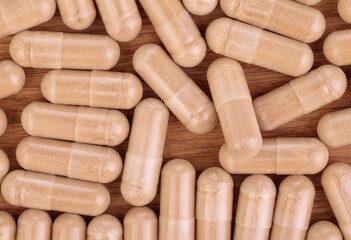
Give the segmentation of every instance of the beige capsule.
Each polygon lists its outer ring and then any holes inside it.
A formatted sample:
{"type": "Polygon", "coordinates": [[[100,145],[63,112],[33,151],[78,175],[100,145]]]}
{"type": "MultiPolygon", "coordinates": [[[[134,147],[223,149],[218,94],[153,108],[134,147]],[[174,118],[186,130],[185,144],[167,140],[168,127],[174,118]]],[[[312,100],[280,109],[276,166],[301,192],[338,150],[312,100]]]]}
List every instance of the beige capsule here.
{"type": "Polygon", "coordinates": [[[15,240],[16,232],[16,223],[12,216],[6,212],[2,211],[0,211],[0,239],[3,240],[15,240]]]}
{"type": "Polygon", "coordinates": [[[319,221],[310,226],[309,231],[308,229],[306,240],[343,240],[342,234],[341,233],[338,227],[334,224],[330,222],[326,221],[319,221]]]}
{"type": "Polygon", "coordinates": [[[104,214],[93,218],[90,222],[87,229],[87,240],[122,240],[123,230],[122,226],[119,220],[115,217],[109,214],[104,214]]]}
{"type": "Polygon", "coordinates": [[[15,63],[9,60],[5,60],[0,62],[0,99],[8,97],[17,93],[21,91],[25,83],[25,73],[23,69],[15,63]]]}
{"type": "Polygon", "coordinates": [[[183,67],[193,67],[199,64],[204,58],[206,54],[206,44],[197,27],[190,15],[183,6],[180,0],[139,0],[142,6],[149,18],[162,42],[173,59],[177,64],[183,67]]]}
{"type": "Polygon", "coordinates": [[[123,225],[124,223],[124,240],[141,240],[139,239],[148,240],[157,240],[158,228],[158,220],[156,215],[150,208],[146,207],[132,207],[127,213],[124,218],[123,225]]]}
{"type": "Polygon", "coordinates": [[[23,110],[21,120],[23,128],[29,135],[41,137],[51,138],[101,145],[115,146],[121,143],[126,139],[129,132],[129,123],[126,117],[120,112],[116,110],[103,109],[60,105],[42,102],[34,102],[30,104],[23,110]]]}
{"type": "Polygon", "coordinates": [[[216,7],[218,3],[218,0],[182,0],[184,7],[191,13],[197,15],[206,15],[212,12],[216,7]]]}
{"type": "Polygon", "coordinates": [[[272,180],[268,177],[264,175],[252,175],[248,177],[241,183],[236,213],[234,236],[233,240],[268,240],[270,229],[272,225],[272,221],[275,202],[276,194],[276,188],[272,180]]]}
{"type": "Polygon", "coordinates": [[[325,65],[316,69],[301,77],[295,79],[286,84],[263,95],[257,98],[253,102],[253,104],[261,131],[269,131],[279,127],[304,115],[312,112],[340,98],[345,92],[347,85],[347,81],[346,76],[340,68],[332,65],[325,65]]]}
{"type": "Polygon", "coordinates": [[[103,183],[108,183],[114,181],[121,173],[123,164],[120,156],[113,148],[78,143],[61,141],[34,137],[27,137],[18,144],[16,151],[16,157],[19,164],[24,169],[32,171],[64,176],[77,179],[103,183]]]}
{"type": "Polygon", "coordinates": [[[49,101],[56,104],[81,105],[96,107],[122,109],[130,109],[136,106],[141,99],[143,94],[143,88],[141,82],[134,74],[128,73],[104,71],[85,71],[63,70],[52,70],[43,77],[41,84],[41,91],[44,97],[49,101]]]}
{"type": "Polygon", "coordinates": [[[341,18],[346,22],[351,24],[351,2],[348,0],[339,0],[338,3],[338,11],[341,18]]]}
{"type": "Polygon", "coordinates": [[[86,238],[86,224],[83,218],[78,215],[65,213],[66,214],[62,214],[56,218],[53,224],[52,233],[52,240],[85,240],[86,238]]]}
{"type": "Polygon", "coordinates": [[[1,191],[5,200],[12,205],[30,208],[67,212],[85,215],[94,216],[101,214],[106,210],[110,202],[110,196],[109,192],[105,186],[101,184],[61,177],[53,175],[20,170],[16,170],[9,173],[4,179],[1,185],[1,191]]]}
{"type": "Polygon", "coordinates": [[[254,156],[260,151],[262,144],[262,138],[261,134],[252,103],[252,99],[250,93],[242,67],[237,61],[227,58],[221,58],[214,61],[209,67],[207,73],[207,77],[215,107],[218,115],[225,140],[228,147],[239,155],[245,157],[250,157],[254,156]]]}
{"type": "Polygon", "coordinates": [[[288,240],[305,240],[306,233],[309,225],[315,196],[315,189],[311,180],[305,176],[299,175],[293,175],[285,178],[280,184],[276,204],[273,220],[273,225],[270,240],[279,240],[283,239],[288,240]]]}
{"type": "Polygon", "coordinates": [[[215,126],[218,120],[218,118],[213,104],[204,92],[197,86],[193,80],[189,78],[181,68],[175,64],[161,47],[155,44],[145,44],[136,51],[133,58],[133,64],[134,68],[137,72],[165,103],[166,105],[180,121],[182,123],[186,126],[188,130],[194,133],[201,134],[210,132],[215,126]]]}
{"type": "Polygon", "coordinates": [[[20,33],[19,33],[12,38],[9,49],[11,56],[15,62],[23,67],[58,69],[64,68],[75,69],[85,69],[106,70],[110,69],[116,65],[120,55],[120,51],[118,43],[108,36],[101,35],[69,33],[38,31],[25,31],[20,33]]]}
{"type": "Polygon", "coordinates": [[[21,214],[18,219],[17,233],[16,240],[51,240],[51,228],[52,222],[51,218],[47,212],[41,210],[33,209],[28,209],[21,214]]]}
{"type": "Polygon", "coordinates": [[[0,183],[1,183],[3,179],[7,174],[9,170],[10,163],[8,157],[4,151],[0,149],[0,183]]]}
{"type": "Polygon", "coordinates": [[[323,49],[324,54],[328,61],[335,65],[340,66],[351,65],[351,48],[349,48],[349,44],[351,40],[351,29],[347,29],[345,30],[335,31],[329,34],[326,38],[324,42],[323,49]]]}
{"type": "Polygon", "coordinates": [[[314,5],[322,1],[320,0],[294,0],[297,2],[307,5],[314,5]]]}
{"type": "Polygon", "coordinates": [[[275,174],[280,175],[303,174],[316,174],[324,169],[328,162],[329,156],[327,147],[322,142],[315,138],[268,138],[263,140],[263,144],[261,150],[256,156],[249,158],[238,156],[229,149],[225,143],[221,148],[219,154],[219,161],[222,167],[231,174],[275,174]]]}
{"type": "Polygon", "coordinates": [[[168,108],[160,101],[151,97],[140,102],[135,109],[134,114],[132,128],[127,151],[124,163],[121,186],[121,193],[124,199],[130,204],[136,206],[143,206],[151,202],[156,195],[163,158],[162,157],[166,138],[169,116],[168,108]]]}
{"type": "Polygon", "coordinates": [[[209,48],[216,53],[247,63],[249,63],[269,69],[295,77],[300,76],[308,72],[313,65],[314,57],[312,50],[307,44],[264,30],[260,28],[227,18],[219,18],[210,23],[206,31],[206,38],[209,48]]]}
{"type": "Polygon", "coordinates": [[[167,164],[164,165],[161,174],[160,210],[159,225],[159,240],[195,240],[195,219],[194,215],[195,201],[195,169],[189,162],[181,159],[170,160],[167,164]]]}
{"type": "Polygon", "coordinates": [[[220,168],[216,167],[212,167],[207,169],[201,173],[197,181],[196,204],[196,240],[230,240],[231,238],[232,212],[233,204],[233,192],[234,184],[231,176],[227,172],[220,168]]]}
{"type": "Polygon", "coordinates": [[[7,128],[7,118],[5,113],[1,108],[0,111],[0,136],[4,134],[7,128]]]}

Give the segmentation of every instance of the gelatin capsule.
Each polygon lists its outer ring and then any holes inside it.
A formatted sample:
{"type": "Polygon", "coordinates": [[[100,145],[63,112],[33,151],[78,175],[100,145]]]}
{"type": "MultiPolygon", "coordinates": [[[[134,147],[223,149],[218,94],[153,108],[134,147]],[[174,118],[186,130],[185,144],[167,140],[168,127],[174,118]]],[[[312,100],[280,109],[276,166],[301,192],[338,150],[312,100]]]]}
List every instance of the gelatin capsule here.
{"type": "Polygon", "coordinates": [[[54,16],[56,9],[56,0],[2,0],[0,2],[0,38],[3,38],[12,34],[15,34],[22,31],[33,27],[39,25],[48,21],[54,16]]]}
{"type": "Polygon", "coordinates": [[[161,101],[152,98],[148,98],[139,103],[135,109],[134,114],[131,134],[129,139],[128,148],[125,159],[121,185],[121,193],[124,199],[130,204],[136,206],[141,206],[146,205],[152,201],[156,195],[163,157],[162,159],[168,125],[169,113],[167,108],[161,101]]]}
{"type": "Polygon", "coordinates": [[[310,113],[340,98],[345,92],[347,85],[347,80],[343,71],[338,67],[330,65],[325,65],[316,69],[301,77],[297,78],[282,86],[255,99],[253,104],[261,131],[269,131],[281,126],[302,116],[310,113]]]}
{"type": "Polygon", "coordinates": [[[120,156],[113,148],[78,143],[61,141],[34,137],[27,137],[18,144],[16,151],[16,157],[18,162],[21,167],[27,170],[51,174],[64,176],[77,179],[103,183],[108,183],[113,181],[121,174],[123,162],[120,156]]]}
{"type": "Polygon", "coordinates": [[[86,238],[86,224],[83,218],[78,215],[65,213],[61,215],[56,218],[53,224],[52,235],[52,240],[85,240],[86,238]]]}
{"type": "Polygon", "coordinates": [[[313,65],[314,57],[312,50],[307,44],[267,31],[263,30],[260,28],[227,18],[219,18],[210,23],[206,32],[206,38],[209,48],[216,53],[247,63],[252,64],[269,69],[295,77],[300,76],[308,72],[313,65]]]}
{"type": "Polygon", "coordinates": [[[270,229],[272,225],[272,221],[275,201],[276,193],[276,188],[272,180],[268,177],[264,175],[252,175],[248,177],[241,183],[238,201],[235,222],[234,240],[268,240],[270,229]]]}
{"type": "Polygon", "coordinates": [[[181,159],[170,160],[167,164],[164,165],[161,174],[160,210],[159,225],[159,240],[195,240],[195,220],[194,216],[195,200],[195,169],[189,162],[181,159]]]}
{"type": "Polygon", "coordinates": [[[351,65],[351,48],[349,48],[349,44],[351,40],[351,29],[346,29],[348,30],[342,30],[333,32],[328,35],[324,42],[323,49],[324,54],[328,61],[335,65],[340,66],[351,65]]]}
{"type": "Polygon", "coordinates": [[[119,220],[115,217],[109,214],[104,214],[93,218],[90,222],[87,229],[87,240],[122,240],[123,230],[122,226],[119,220]]]}
{"type": "Polygon", "coordinates": [[[306,240],[343,240],[342,234],[341,233],[338,227],[333,223],[326,221],[320,221],[315,223],[308,229],[306,240]]]}
{"type": "Polygon", "coordinates": [[[55,176],[55,175],[39,173],[21,170],[16,170],[9,173],[4,179],[1,186],[1,191],[5,200],[12,205],[30,208],[36,208],[46,210],[50,210],[74,213],[85,215],[94,216],[101,214],[106,210],[110,202],[110,197],[109,192],[105,186],[101,184],[78,180],[55,176]]]}
{"type": "Polygon", "coordinates": [[[194,133],[201,134],[210,132],[215,126],[218,120],[216,112],[213,104],[207,96],[185,73],[180,67],[173,62],[162,48],[155,44],[145,44],[136,51],[133,58],[133,64],[134,68],[137,72],[165,103],[166,105],[180,121],[186,126],[188,130],[194,133]]]}
{"type": "Polygon", "coordinates": [[[293,175],[285,178],[280,184],[276,204],[273,220],[273,225],[270,240],[279,240],[283,239],[288,240],[304,240],[309,224],[315,196],[315,189],[313,184],[309,178],[301,175],[293,175]]]}
{"type": "Polygon", "coordinates": [[[25,74],[23,69],[15,63],[9,60],[5,60],[0,62],[0,99],[8,97],[17,93],[21,91],[24,85],[25,81],[25,74]]]}
{"type": "Polygon", "coordinates": [[[322,13],[318,10],[290,0],[220,0],[220,4],[222,9],[227,16],[231,17],[255,26],[304,42],[309,43],[316,41],[323,35],[326,27],[326,22],[322,13]]]}
{"type": "Polygon", "coordinates": [[[118,41],[125,42],[129,41],[135,38],[139,33],[141,29],[142,25],[142,20],[137,6],[135,0],[95,0],[107,32],[111,37],[118,41]]]}
{"type": "Polygon", "coordinates": [[[150,208],[146,207],[134,207],[129,210],[125,216],[123,221],[124,227],[124,240],[141,240],[139,239],[148,240],[157,240],[158,226],[158,220],[155,214],[150,208]]]}
{"type": "Polygon", "coordinates": [[[47,212],[41,210],[33,209],[28,209],[21,214],[18,219],[17,235],[16,240],[51,240],[51,228],[52,222],[51,218],[47,212]]]}
{"type": "Polygon", "coordinates": [[[219,160],[222,167],[231,174],[274,174],[281,175],[304,174],[316,174],[324,169],[328,162],[329,156],[327,147],[322,142],[315,138],[268,138],[263,140],[263,144],[261,150],[256,156],[249,158],[238,156],[229,149],[226,144],[223,145],[219,153],[219,160]]]}
{"type": "Polygon", "coordinates": [[[341,18],[346,22],[351,24],[351,2],[348,0],[339,0],[338,3],[338,11],[341,18]]]}
{"type": "Polygon", "coordinates": [[[184,0],[182,1],[185,8],[191,13],[195,15],[206,15],[212,12],[216,7],[218,3],[218,0],[184,0]]]}
{"type": "Polygon", "coordinates": [[[1,183],[4,177],[5,177],[9,170],[9,166],[10,166],[9,160],[6,154],[3,150],[0,149],[0,183],[1,183]]]}
{"type": "Polygon", "coordinates": [[[1,108],[0,111],[0,136],[4,134],[7,128],[7,118],[5,113],[1,108]]]}
{"type": "Polygon", "coordinates": [[[24,130],[30,135],[34,136],[59,139],[100,145],[116,146],[125,140],[129,132],[129,123],[126,117],[120,112],[116,110],[101,109],[95,108],[58,105],[44,102],[35,102],[30,104],[23,110],[21,120],[24,130]]]}
{"type": "Polygon", "coordinates": [[[296,0],[294,1],[299,2],[306,5],[314,5],[322,1],[320,0],[296,0]]]}
{"type": "Polygon", "coordinates": [[[218,115],[225,140],[228,147],[239,155],[245,157],[250,157],[254,156],[260,151],[262,144],[262,138],[252,103],[252,100],[242,67],[240,65],[237,61],[227,58],[221,58],[214,61],[209,67],[207,73],[207,77],[215,107],[218,115]]]}
{"type": "Polygon", "coordinates": [[[102,35],[84,34],[38,31],[25,31],[15,35],[11,41],[9,49],[11,56],[16,63],[24,67],[43,68],[59,69],[63,68],[76,69],[85,69],[106,70],[110,69],[116,65],[120,55],[120,51],[118,43],[109,37],[102,35]]]}
{"type": "Polygon", "coordinates": [[[221,168],[215,167],[207,169],[201,173],[197,181],[196,210],[196,240],[230,240],[231,238],[232,212],[233,202],[233,192],[234,184],[231,176],[221,168]]]}
{"type": "Polygon", "coordinates": [[[3,240],[15,240],[16,232],[16,223],[12,216],[6,212],[2,211],[0,211],[0,239],[3,240]]]}
{"type": "Polygon", "coordinates": [[[149,18],[162,42],[169,53],[177,64],[183,67],[193,67],[201,63],[205,56],[207,46],[196,25],[189,14],[183,6],[180,0],[139,0],[142,6],[149,18]]]}
{"type": "Polygon", "coordinates": [[[62,70],[52,70],[43,77],[41,84],[41,91],[44,97],[49,101],[56,104],[83,105],[93,107],[124,109],[130,109],[136,106],[141,99],[143,94],[143,88],[141,82],[134,74],[117,72],[101,71],[84,71],[62,70]]]}

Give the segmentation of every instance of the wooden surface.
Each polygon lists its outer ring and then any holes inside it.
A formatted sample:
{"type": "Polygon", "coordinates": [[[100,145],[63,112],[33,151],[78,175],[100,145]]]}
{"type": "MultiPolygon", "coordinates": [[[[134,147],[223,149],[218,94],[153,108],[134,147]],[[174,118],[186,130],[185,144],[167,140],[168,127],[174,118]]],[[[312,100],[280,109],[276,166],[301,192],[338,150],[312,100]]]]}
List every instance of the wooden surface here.
{"type": "MultiPolygon", "coordinates": [[[[164,163],[175,158],[182,158],[191,162],[196,169],[198,175],[207,167],[219,166],[218,157],[219,150],[224,141],[219,123],[212,132],[204,135],[196,135],[189,132],[171,113],[164,155],[164,163]]],[[[19,94],[0,100],[0,106],[6,113],[9,122],[8,127],[4,135],[0,137],[0,146],[9,156],[11,163],[11,170],[19,168],[15,155],[16,147],[20,140],[27,136],[20,123],[21,113],[25,106],[34,101],[45,101],[40,91],[40,83],[44,74],[50,70],[46,69],[34,69],[26,68],[26,83],[23,90],[19,94]]],[[[351,107],[351,86],[348,86],[346,93],[341,99],[321,109],[309,114],[273,131],[264,133],[264,137],[317,137],[316,128],[318,121],[325,113],[351,107]]],[[[290,81],[291,77],[252,65],[242,63],[253,99],[290,81]]],[[[162,44],[143,9],[138,4],[143,20],[142,30],[137,38],[127,43],[120,43],[121,51],[121,57],[118,63],[112,70],[135,73],[132,66],[132,58],[136,49],[143,44],[152,42],[152,43],[162,44]]],[[[328,63],[323,54],[322,48],[325,37],[332,31],[346,29],[351,27],[340,18],[337,11],[337,0],[324,0],[315,6],[326,16],[327,25],[326,32],[320,40],[311,44],[315,57],[314,68],[328,63]]],[[[321,174],[309,176],[316,187],[316,195],[311,223],[321,220],[330,220],[335,222],[335,218],[323,191],[320,180],[321,174]]],[[[107,185],[111,195],[111,204],[107,211],[122,220],[126,212],[131,206],[124,201],[120,193],[120,184],[121,176],[117,180],[107,185]]],[[[219,56],[208,49],[206,57],[202,63],[194,68],[184,69],[187,74],[210,96],[209,90],[206,78],[206,72],[210,63],[219,56]]],[[[35,30],[75,32],[64,25],[58,11],[52,20],[33,29],[35,30]]],[[[192,16],[204,37],[207,25],[212,21],[225,15],[218,6],[212,13],[206,16],[192,16]]],[[[340,148],[329,148],[330,158],[329,163],[340,162],[351,162],[351,146],[340,148]]],[[[8,48],[12,36],[0,40],[0,60],[10,59],[8,48]]],[[[87,33],[106,34],[101,19],[99,15],[92,26],[82,32],[87,33]]],[[[8,212],[17,217],[24,209],[7,204],[0,195],[0,209],[8,212]]],[[[239,187],[241,182],[247,176],[241,175],[232,175],[235,182],[235,203],[233,209],[235,213],[239,187]]],[[[143,98],[152,97],[157,97],[153,91],[143,82],[144,90],[143,98]]],[[[115,148],[124,158],[126,152],[128,140],[115,148]]],[[[159,214],[159,193],[149,206],[159,214]]],[[[274,176],[272,178],[278,187],[284,176],[274,176]]],[[[351,78],[351,66],[342,68],[348,77],[351,78]]],[[[131,123],[134,110],[124,111],[131,123]]],[[[51,216],[57,216],[58,212],[52,212],[51,216]]]]}

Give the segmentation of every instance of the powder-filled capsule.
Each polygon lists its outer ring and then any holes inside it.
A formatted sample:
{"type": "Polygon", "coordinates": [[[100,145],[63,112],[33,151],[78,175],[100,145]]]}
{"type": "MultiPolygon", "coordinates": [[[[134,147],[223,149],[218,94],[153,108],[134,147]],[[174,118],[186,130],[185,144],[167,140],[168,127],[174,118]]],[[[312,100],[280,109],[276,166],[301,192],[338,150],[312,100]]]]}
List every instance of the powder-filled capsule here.
{"type": "Polygon", "coordinates": [[[56,104],[81,105],[96,107],[122,109],[132,109],[141,100],[143,93],[143,88],[141,82],[134,74],[128,73],[104,71],[84,71],[62,70],[52,70],[43,77],[41,84],[41,91],[44,97],[49,101],[56,104]]]}
{"type": "Polygon", "coordinates": [[[215,107],[218,115],[225,140],[228,147],[239,155],[245,157],[250,157],[254,156],[260,151],[262,144],[262,138],[252,103],[252,100],[242,67],[240,65],[237,61],[227,58],[221,58],[214,61],[209,67],[207,73],[207,77],[215,107]]]}
{"type": "Polygon", "coordinates": [[[5,200],[12,205],[24,207],[75,213],[84,215],[95,216],[104,212],[110,204],[110,196],[109,192],[105,186],[101,184],[61,177],[53,175],[20,170],[16,170],[9,173],[4,179],[1,185],[1,191],[5,200]]]}
{"type": "Polygon", "coordinates": [[[306,5],[314,5],[322,1],[320,0],[296,0],[294,1],[299,2],[306,5]]]}
{"type": "Polygon", "coordinates": [[[195,240],[195,219],[194,215],[195,201],[195,169],[189,162],[181,159],[170,160],[167,164],[164,165],[161,174],[160,212],[159,223],[159,240],[195,240]]]}
{"type": "Polygon", "coordinates": [[[323,49],[324,54],[328,61],[335,65],[341,66],[350,65],[351,65],[351,48],[349,48],[350,43],[351,39],[351,29],[346,29],[348,30],[342,30],[333,32],[328,35],[324,42],[323,49]]]}
{"type": "Polygon", "coordinates": [[[247,63],[249,63],[269,69],[295,77],[300,76],[308,72],[313,65],[314,57],[312,50],[307,44],[267,31],[263,30],[260,28],[227,18],[219,18],[210,23],[206,32],[206,38],[209,48],[216,53],[247,63]]]}
{"type": "Polygon", "coordinates": [[[171,59],[161,47],[155,44],[145,44],[136,51],[133,58],[133,64],[134,68],[137,72],[165,103],[166,105],[181,122],[186,126],[188,130],[194,133],[201,134],[210,132],[215,126],[218,120],[218,118],[213,104],[204,92],[197,86],[193,80],[189,78],[181,68],[171,60],[171,59]]]}
{"type": "Polygon", "coordinates": [[[134,207],[129,210],[125,216],[123,221],[124,227],[124,240],[141,240],[139,239],[148,240],[157,240],[158,226],[157,227],[158,221],[156,214],[149,208],[147,207],[134,207]]]}
{"type": "Polygon", "coordinates": [[[340,98],[345,92],[347,85],[347,81],[346,76],[340,68],[330,65],[325,65],[316,69],[301,77],[297,78],[282,86],[255,99],[253,104],[261,131],[269,131],[281,126],[302,116],[318,109],[340,98]]]}
{"type": "Polygon", "coordinates": [[[66,214],[62,214],[56,218],[53,224],[52,233],[52,240],[85,240],[86,238],[86,224],[84,220],[81,216],[75,214],[71,214],[65,213],[66,214]]]}
{"type": "Polygon", "coordinates": [[[309,228],[309,229],[307,233],[306,240],[343,240],[342,234],[341,233],[339,229],[334,223],[326,221],[320,221],[315,223],[309,228]]]}
{"type": "Polygon", "coordinates": [[[7,128],[7,118],[5,113],[1,108],[0,111],[0,136],[4,134],[7,128]]]}
{"type": "Polygon", "coordinates": [[[149,18],[162,42],[169,53],[177,64],[183,67],[193,67],[199,64],[204,59],[206,52],[206,44],[190,15],[183,6],[180,0],[139,0],[142,6],[149,18]]]}
{"type": "Polygon", "coordinates": [[[2,211],[0,211],[0,239],[3,240],[15,240],[16,232],[16,223],[12,216],[6,212],[2,211]]]}
{"type": "Polygon", "coordinates": [[[120,55],[120,51],[118,43],[108,36],[103,35],[83,34],[39,31],[25,31],[20,33],[19,33],[12,38],[9,49],[11,56],[15,62],[23,67],[58,69],[64,68],[75,69],[85,69],[106,70],[110,69],[116,65],[120,55]]]}
{"type": "Polygon", "coordinates": [[[24,130],[30,135],[34,136],[59,139],[100,145],[116,146],[125,140],[129,132],[129,123],[126,117],[120,112],[116,110],[82,107],[59,105],[42,102],[35,102],[30,104],[23,110],[21,120],[24,130]]]}
{"type": "Polygon", "coordinates": [[[212,12],[216,7],[218,3],[218,0],[182,0],[184,7],[191,13],[195,15],[206,15],[212,12]]]}
{"type": "Polygon", "coordinates": [[[338,11],[341,18],[346,22],[351,24],[351,2],[348,0],[339,0],[338,3],[338,11]]]}
{"type": "Polygon", "coordinates": [[[127,151],[124,163],[121,186],[121,193],[124,199],[130,204],[136,206],[142,206],[151,202],[156,195],[163,158],[162,159],[168,125],[169,113],[167,107],[159,100],[151,98],[148,98],[139,103],[135,109],[134,114],[132,128],[127,151]]]}
{"type": "Polygon", "coordinates": [[[17,234],[16,240],[51,240],[51,228],[52,222],[51,218],[47,212],[41,210],[33,209],[28,209],[21,214],[18,219],[17,234]]]}
{"type": "Polygon", "coordinates": [[[315,195],[315,189],[313,184],[309,178],[301,175],[293,175],[285,178],[280,184],[274,213],[272,230],[270,240],[279,240],[283,239],[288,240],[304,240],[309,226],[315,195]]]}
{"type": "Polygon", "coordinates": [[[137,6],[135,0],[95,0],[96,3],[107,32],[111,37],[118,41],[125,42],[129,41],[135,38],[139,33],[141,29],[142,24],[142,20],[137,6]]]}
{"type": "Polygon", "coordinates": [[[231,239],[232,212],[233,202],[233,190],[234,186],[232,178],[227,172],[220,168],[216,167],[212,167],[207,169],[201,173],[197,181],[196,210],[196,240],[227,240],[231,239]]]}
{"type": "Polygon", "coordinates": [[[271,228],[276,194],[276,188],[272,180],[268,177],[264,175],[251,175],[244,180],[241,185],[239,195],[236,214],[234,236],[233,240],[268,240],[269,233],[271,228]]]}
{"type": "Polygon", "coordinates": [[[103,183],[113,182],[121,173],[123,164],[120,155],[112,148],[93,145],[47,139],[34,137],[27,137],[18,144],[16,151],[16,158],[21,167],[27,170],[51,174],[64,176],[77,179],[103,183]]]}
{"type": "Polygon", "coordinates": [[[25,82],[25,74],[23,69],[15,63],[9,60],[5,60],[0,62],[0,99],[5,98],[7,97],[15,94],[22,90],[23,87],[25,82]]]}
{"type": "Polygon", "coordinates": [[[9,170],[10,163],[8,158],[6,154],[3,150],[0,149],[0,183],[1,183],[4,177],[5,177],[9,170]]]}
{"type": "Polygon", "coordinates": [[[122,226],[119,220],[115,217],[109,214],[104,214],[93,218],[90,222],[87,229],[87,240],[122,240],[123,230],[122,226]]]}
{"type": "Polygon", "coordinates": [[[238,156],[229,149],[226,144],[223,145],[219,153],[219,160],[222,167],[231,174],[274,174],[281,175],[304,174],[315,174],[323,170],[328,162],[329,156],[327,147],[322,142],[315,138],[271,138],[263,139],[263,144],[261,150],[256,156],[249,158],[238,156]]]}

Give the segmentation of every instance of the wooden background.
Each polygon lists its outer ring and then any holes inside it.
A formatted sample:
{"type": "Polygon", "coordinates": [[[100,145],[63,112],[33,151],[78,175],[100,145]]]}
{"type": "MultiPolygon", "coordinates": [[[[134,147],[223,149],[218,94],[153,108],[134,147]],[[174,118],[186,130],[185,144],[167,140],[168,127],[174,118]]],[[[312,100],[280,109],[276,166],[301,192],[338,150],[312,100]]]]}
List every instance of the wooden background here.
{"type": "MultiPolygon", "coordinates": [[[[219,123],[212,132],[204,135],[196,135],[190,132],[171,114],[164,154],[164,163],[175,158],[182,158],[191,162],[196,169],[198,175],[207,167],[219,166],[218,157],[219,150],[224,141],[219,123]]],[[[4,135],[0,137],[0,148],[6,152],[11,162],[11,170],[19,168],[15,155],[16,146],[26,135],[20,123],[22,109],[33,101],[45,101],[40,91],[40,81],[48,69],[34,69],[26,68],[26,82],[22,91],[16,95],[0,100],[0,106],[5,112],[8,118],[8,127],[4,135]]],[[[351,107],[351,89],[349,85],[346,93],[341,99],[323,108],[289,123],[271,132],[262,133],[264,137],[317,137],[316,128],[318,121],[325,113],[351,107]]],[[[288,82],[294,78],[252,65],[242,63],[253,99],[288,82]]],[[[137,38],[127,43],[120,43],[121,51],[121,57],[118,63],[112,70],[135,73],[132,64],[132,58],[136,49],[143,44],[152,42],[152,43],[162,44],[143,9],[138,5],[143,21],[143,26],[141,32],[137,38]]],[[[315,57],[314,68],[328,63],[323,54],[322,48],[325,37],[332,31],[346,29],[351,27],[340,18],[337,11],[337,0],[322,0],[322,2],[314,6],[322,12],[326,18],[327,25],[326,32],[320,40],[311,44],[315,57]]],[[[316,196],[311,223],[321,220],[330,220],[335,222],[335,218],[324,193],[320,182],[321,174],[309,176],[316,187],[316,196]]],[[[107,212],[117,217],[122,221],[125,214],[132,206],[125,202],[120,193],[120,184],[121,176],[117,180],[107,185],[111,195],[111,203],[107,212]]],[[[203,62],[198,66],[184,70],[201,88],[210,97],[210,93],[206,78],[206,72],[210,63],[219,56],[208,49],[207,54],[203,62]]],[[[33,29],[35,30],[75,32],[64,25],[57,10],[52,20],[33,29]]],[[[351,162],[351,146],[340,148],[329,148],[330,158],[329,163],[342,162],[351,162]]],[[[211,21],[225,15],[218,6],[212,13],[206,16],[192,16],[204,37],[206,28],[211,21]]],[[[17,218],[24,208],[9,205],[0,195],[0,209],[8,212],[17,218]]],[[[106,34],[103,23],[98,15],[93,25],[82,33],[106,34]]],[[[12,36],[0,40],[0,60],[10,59],[8,48],[12,36]]],[[[235,186],[235,195],[234,214],[235,214],[237,198],[240,184],[246,176],[242,175],[233,175],[235,186]]],[[[153,91],[143,82],[144,90],[143,98],[152,97],[157,97],[153,91]]],[[[115,148],[124,158],[126,152],[128,140],[115,148]]],[[[159,202],[159,193],[149,206],[158,214],[159,202]]],[[[271,176],[277,186],[285,176],[271,176]]],[[[131,123],[134,110],[124,111],[131,123]]],[[[351,77],[351,66],[342,68],[348,77],[351,77]]],[[[51,216],[57,216],[58,212],[51,212],[51,216]]]]}

